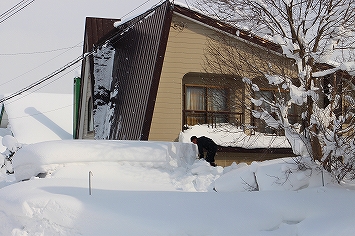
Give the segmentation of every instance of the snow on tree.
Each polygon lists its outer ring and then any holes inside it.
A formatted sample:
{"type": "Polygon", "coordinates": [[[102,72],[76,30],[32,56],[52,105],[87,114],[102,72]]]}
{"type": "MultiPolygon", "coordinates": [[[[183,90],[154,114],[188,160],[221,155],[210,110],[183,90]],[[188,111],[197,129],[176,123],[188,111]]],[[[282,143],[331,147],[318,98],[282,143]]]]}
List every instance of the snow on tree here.
{"type": "Polygon", "coordinates": [[[22,144],[18,143],[18,141],[13,136],[9,135],[5,135],[2,139],[2,145],[6,147],[7,148],[4,152],[0,154],[0,169],[2,169],[6,170],[7,173],[13,173],[12,161],[12,157],[22,146],[22,144]]]}
{"type": "Polygon", "coordinates": [[[338,181],[355,178],[354,115],[354,83],[355,65],[354,61],[355,45],[355,0],[306,0],[200,0],[197,7],[201,10],[218,19],[232,24],[246,32],[262,37],[278,44],[282,47],[282,53],[295,64],[294,74],[285,72],[293,66],[280,67],[272,63],[272,58],[260,57],[261,63],[255,59],[248,58],[235,47],[226,36],[224,45],[215,43],[212,38],[206,58],[206,66],[210,69],[219,73],[236,74],[245,77],[246,87],[250,96],[250,104],[245,104],[255,118],[262,119],[269,128],[282,130],[290,143],[295,154],[303,156],[308,156],[334,174],[338,181]],[[262,86],[274,89],[272,95],[260,92],[262,86]],[[295,114],[299,114],[299,118],[294,118],[295,114]]]}

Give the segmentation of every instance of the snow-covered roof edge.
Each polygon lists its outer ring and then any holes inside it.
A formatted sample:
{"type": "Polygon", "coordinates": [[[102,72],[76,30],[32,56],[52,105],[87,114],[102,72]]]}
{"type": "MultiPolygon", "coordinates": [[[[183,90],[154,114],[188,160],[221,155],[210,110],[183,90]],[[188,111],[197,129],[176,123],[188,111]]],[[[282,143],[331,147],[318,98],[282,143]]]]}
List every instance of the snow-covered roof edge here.
{"type": "Polygon", "coordinates": [[[214,30],[227,34],[227,35],[255,46],[261,47],[264,49],[268,49],[271,51],[282,55],[282,49],[280,45],[273,42],[267,39],[261,37],[257,35],[244,30],[219,20],[206,15],[200,11],[193,9],[190,7],[180,3],[174,3],[174,13],[182,17],[186,18],[199,24],[214,30]]]}

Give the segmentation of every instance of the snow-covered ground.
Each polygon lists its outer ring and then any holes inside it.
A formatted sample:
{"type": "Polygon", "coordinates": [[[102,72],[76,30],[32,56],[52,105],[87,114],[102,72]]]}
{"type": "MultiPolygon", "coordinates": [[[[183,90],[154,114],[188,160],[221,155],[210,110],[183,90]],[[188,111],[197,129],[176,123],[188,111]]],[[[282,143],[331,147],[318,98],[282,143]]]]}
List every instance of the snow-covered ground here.
{"type": "MultiPolygon", "coordinates": [[[[352,185],[341,186],[332,182],[330,177],[306,160],[301,160],[305,165],[295,164],[295,160],[288,158],[249,164],[240,163],[227,167],[212,167],[204,161],[196,159],[196,147],[189,143],[146,142],[140,141],[99,141],[65,140],[24,145],[13,157],[14,175],[1,174],[0,205],[0,235],[26,236],[31,235],[244,235],[286,235],[290,236],[319,235],[355,235],[355,216],[353,212],[355,208],[355,192],[352,185]]],[[[15,142],[8,142],[7,146],[15,145],[15,142]]]]}
{"type": "MultiPolygon", "coordinates": [[[[353,212],[355,208],[355,183],[349,183],[340,185],[333,182],[330,176],[306,159],[297,159],[287,158],[262,162],[254,162],[249,165],[240,163],[225,167],[212,167],[205,161],[196,159],[196,148],[189,140],[192,135],[212,137],[219,145],[247,147],[289,147],[287,142],[281,137],[256,135],[248,136],[239,130],[224,132],[204,126],[195,126],[180,135],[180,142],[171,143],[167,142],[71,140],[71,120],[62,118],[71,117],[72,108],[70,97],[34,95],[21,99],[21,104],[7,103],[10,126],[6,129],[0,129],[3,144],[9,150],[2,149],[0,153],[7,154],[20,148],[13,157],[13,165],[0,169],[0,235],[24,236],[55,235],[167,235],[171,236],[196,235],[209,235],[314,236],[355,235],[355,216],[353,212]],[[47,103],[37,105],[40,97],[47,103]],[[14,174],[6,174],[13,166],[14,174]],[[16,139],[8,134],[15,134],[16,139]]],[[[4,158],[0,158],[0,162],[4,162],[4,158]]]]}

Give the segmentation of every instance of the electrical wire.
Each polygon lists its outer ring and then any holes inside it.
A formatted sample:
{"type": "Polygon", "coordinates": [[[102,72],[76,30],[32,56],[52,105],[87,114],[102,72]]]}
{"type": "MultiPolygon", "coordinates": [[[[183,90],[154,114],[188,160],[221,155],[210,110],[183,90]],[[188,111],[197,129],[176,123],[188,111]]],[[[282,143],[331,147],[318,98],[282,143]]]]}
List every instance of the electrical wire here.
{"type": "Polygon", "coordinates": [[[82,60],[83,58],[84,57],[80,56],[65,65],[52,73],[49,75],[39,80],[20,90],[16,92],[15,92],[8,96],[1,99],[0,98],[0,103],[1,103],[17,96],[37,86],[59,74],[71,67],[82,60]]]}
{"type": "Polygon", "coordinates": [[[55,59],[71,50],[72,49],[78,46],[78,45],[82,45],[83,42],[81,42],[71,47],[69,47],[69,49],[65,51],[50,59],[34,68],[28,71],[27,71],[20,75],[1,84],[0,85],[1,86],[2,86],[19,78],[27,74],[44,65],[55,59]]]}
{"type": "Polygon", "coordinates": [[[146,1],[140,5],[129,12],[123,16],[122,15],[121,19],[127,16],[141,7],[147,3],[151,1],[152,0],[148,0],[146,1]]]}
{"type": "MultiPolygon", "coordinates": [[[[72,49],[78,47],[82,47],[82,45],[79,45],[77,43],[77,45],[70,47],[63,48],[50,50],[34,52],[26,52],[10,53],[0,53],[0,56],[8,56],[25,55],[42,54],[54,52],[70,49],[72,49]]],[[[83,42],[79,43],[81,44],[83,42]]]]}
{"type": "MultiPolygon", "coordinates": [[[[15,92],[8,96],[4,97],[0,99],[0,103],[2,103],[22,94],[27,91],[31,90],[32,88],[36,87],[41,84],[59,74],[63,72],[77,63],[83,60],[84,58],[92,55],[96,49],[94,48],[92,51],[88,52],[84,55],[81,55],[57,70],[41,79],[27,86],[16,92],[15,92]]],[[[142,4],[137,7],[125,15],[123,17],[128,15],[142,6],[152,0],[147,0],[142,4]]],[[[0,86],[9,82],[21,76],[23,75],[21,75],[9,81],[2,84],[0,84],[0,86]]],[[[107,40],[109,41],[111,40],[115,37],[114,36],[107,40]]],[[[46,86],[46,85],[42,87],[36,90],[36,91],[46,86]]],[[[56,80],[64,76],[64,75],[60,77],[56,79],[56,80]]],[[[102,44],[106,44],[107,41],[102,44]]],[[[22,97],[17,100],[24,98],[22,97]]],[[[42,65],[45,64],[44,62],[42,65]]],[[[34,70],[33,68],[31,71],[34,70]]],[[[25,74],[28,73],[27,71],[25,74]]]]}
{"type": "Polygon", "coordinates": [[[11,8],[0,15],[0,24],[2,23],[22,10],[28,6],[36,0],[23,0],[21,1],[15,5],[11,8]]]}
{"type": "MultiPolygon", "coordinates": [[[[11,117],[11,120],[15,119],[19,119],[23,118],[30,117],[37,115],[40,115],[56,111],[67,108],[73,106],[73,104],[71,104],[69,105],[63,106],[55,109],[49,110],[42,112],[40,112],[28,115],[21,116],[15,117],[11,117]]],[[[10,119],[3,118],[2,120],[4,121],[8,121],[10,119]]]]}
{"type": "Polygon", "coordinates": [[[0,15],[0,18],[2,18],[8,14],[24,2],[27,0],[23,0],[21,1],[14,6],[12,7],[11,8],[0,15]]]}
{"type": "Polygon", "coordinates": [[[62,75],[51,81],[47,84],[44,85],[40,87],[35,90],[31,91],[30,93],[22,94],[22,96],[16,99],[12,99],[12,100],[7,102],[7,104],[10,104],[17,101],[22,99],[39,90],[60,79],[71,72],[80,67],[82,65],[79,65],[77,66],[71,70],[62,75]]]}

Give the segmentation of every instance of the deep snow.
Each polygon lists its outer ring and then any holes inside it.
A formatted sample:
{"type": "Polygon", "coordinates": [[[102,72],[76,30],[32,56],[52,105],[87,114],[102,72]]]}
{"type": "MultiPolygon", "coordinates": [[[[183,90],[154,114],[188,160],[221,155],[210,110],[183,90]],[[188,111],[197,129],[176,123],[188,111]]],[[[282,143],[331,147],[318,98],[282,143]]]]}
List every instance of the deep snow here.
{"type": "Polygon", "coordinates": [[[5,155],[10,150],[15,151],[20,148],[13,157],[14,174],[5,174],[13,168],[0,168],[0,235],[26,236],[33,235],[203,235],[263,235],[311,236],[318,235],[329,236],[338,235],[353,236],[355,232],[355,216],[352,212],[355,208],[355,188],[353,183],[337,184],[324,172],[305,158],[299,163],[300,159],[287,158],[261,162],[254,162],[249,165],[242,163],[235,163],[226,167],[211,167],[206,161],[196,159],[196,147],[188,141],[191,135],[205,135],[211,137],[219,144],[229,146],[238,145],[246,147],[288,147],[288,143],[280,137],[256,135],[258,139],[253,136],[245,136],[241,130],[236,130],[233,134],[205,126],[195,126],[180,135],[180,142],[171,143],[163,142],[71,140],[69,136],[61,139],[58,135],[53,135],[54,127],[58,127],[70,134],[71,121],[59,118],[67,116],[68,109],[51,109],[48,103],[44,103],[42,109],[36,108],[44,114],[23,114],[27,101],[29,106],[37,107],[36,102],[41,95],[26,96],[27,100],[23,105],[16,104],[10,112],[10,127],[19,139],[23,138],[21,142],[10,136],[10,129],[0,129],[0,136],[5,136],[1,141],[9,150],[1,150],[5,155]],[[89,195],[89,176],[91,176],[91,195],[89,195]],[[58,111],[56,117],[49,114],[58,111]],[[27,129],[36,127],[35,132],[27,129]],[[36,142],[38,138],[45,141],[36,142]]]}
{"type": "Polygon", "coordinates": [[[212,167],[205,161],[196,159],[196,147],[190,143],[144,142],[140,141],[101,141],[68,140],[44,142],[24,146],[13,156],[15,175],[2,175],[2,187],[0,191],[0,235],[194,235],[341,235],[354,235],[355,229],[354,201],[355,193],[351,185],[341,186],[333,183],[328,175],[324,174],[324,187],[321,171],[305,160],[306,166],[300,167],[290,158],[247,164],[234,164],[228,167],[212,167]],[[91,190],[89,196],[89,175],[91,171],[91,190]],[[259,191],[249,191],[256,187],[256,179],[259,191]],[[45,171],[48,175],[40,174],[41,178],[34,176],[45,171]],[[18,181],[27,177],[28,181],[18,181]]]}

